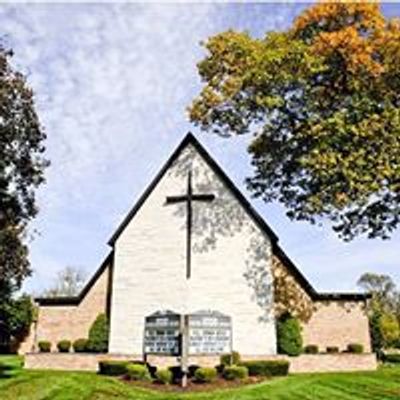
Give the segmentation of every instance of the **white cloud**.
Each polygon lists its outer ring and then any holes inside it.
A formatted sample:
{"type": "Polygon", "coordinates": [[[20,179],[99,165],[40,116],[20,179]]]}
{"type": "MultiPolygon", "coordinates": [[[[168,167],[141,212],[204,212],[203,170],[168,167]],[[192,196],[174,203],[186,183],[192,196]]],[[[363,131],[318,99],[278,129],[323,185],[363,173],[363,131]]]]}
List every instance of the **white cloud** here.
{"type": "MultiPolygon", "coordinates": [[[[27,288],[44,288],[58,270],[68,264],[81,265],[92,271],[107,251],[106,242],[117,223],[149,181],[185,132],[190,129],[184,109],[200,86],[195,64],[203,54],[198,42],[214,33],[231,28],[249,30],[260,37],[265,31],[287,26],[298,5],[153,4],[36,4],[0,5],[0,26],[15,51],[14,64],[26,73],[35,93],[39,112],[48,134],[47,149],[52,165],[47,172],[48,183],[39,191],[40,215],[35,225],[42,233],[32,245],[32,263],[37,272],[27,288]]],[[[299,261],[300,267],[321,287],[346,288],[353,279],[353,265],[374,265],[384,261],[387,269],[393,269],[396,256],[393,244],[369,246],[368,241],[353,247],[350,253],[337,239],[330,239],[325,232],[302,224],[292,224],[287,221],[280,207],[261,205],[261,209],[281,237],[289,254],[299,261]],[[385,258],[379,251],[385,248],[385,258]]],[[[248,159],[243,151],[247,138],[226,142],[214,137],[203,138],[237,183],[249,173],[248,159]]]]}

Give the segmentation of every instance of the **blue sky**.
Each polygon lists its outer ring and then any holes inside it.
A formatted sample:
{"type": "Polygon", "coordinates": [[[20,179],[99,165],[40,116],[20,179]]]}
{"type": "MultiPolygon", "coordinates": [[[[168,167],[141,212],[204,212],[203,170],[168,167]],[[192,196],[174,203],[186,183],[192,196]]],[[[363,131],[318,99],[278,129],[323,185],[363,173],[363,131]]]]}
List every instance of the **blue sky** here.
{"type": "MultiPolygon", "coordinates": [[[[51,284],[58,270],[69,264],[81,268],[90,276],[108,251],[107,241],[120,221],[188,130],[192,130],[240,188],[243,181],[251,172],[245,147],[249,137],[226,140],[202,133],[189,124],[185,108],[201,87],[195,64],[205,55],[199,42],[211,35],[229,28],[248,31],[259,37],[269,30],[285,29],[306,4],[151,4],[0,4],[0,32],[15,52],[14,65],[28,75],[28,81],[34,90],[39,114],[48,135],[47,154],[53,165],[47,170],[47,184],[40,189],[38,195],[40,214],[31,228],[39,233],[31,244],[31,260],[35,273],[26,282],[24,290],[38,293],[51,284]]],[[[356,281],[362,272],[371,271],[390,274],[400,283],[400,231],[389,241],[358,239],[348,244],[341,242],[332,232],[327,221],[322,227],[288,221],[282,206],[252,201],[255,206],[277,233],[283,247],[315,287],[320,290],[354,290],[356,281]]],[[[388,4],[382,7],[387,16],[400,15],[400,5],[388,4]]]]}

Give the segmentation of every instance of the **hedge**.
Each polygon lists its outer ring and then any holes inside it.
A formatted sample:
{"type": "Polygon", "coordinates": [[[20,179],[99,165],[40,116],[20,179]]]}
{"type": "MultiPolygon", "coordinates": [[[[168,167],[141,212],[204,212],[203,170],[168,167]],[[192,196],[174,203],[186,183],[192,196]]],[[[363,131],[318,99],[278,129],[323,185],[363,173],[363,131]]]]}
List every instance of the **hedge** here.
{"type": "Polygon", "coordinates": [[[223,377],[227,380],[233,381],[234,380],[242,380],[248,377],[249,373],[247,367],[243,366],[233,365],[231,366],[226,366],[224,369],[223,373],[223,377]]]}
{"type": "Polygon", "coordinates": [[[339,348],[336,346],[329,346],[326,348],[326,352],[330,354],[334,354],[339,353],[339,348]]]}
{"type": "Polygon", "coordinates": [[[57,345],[58,351],[64,353],[68,353],[70,351],[71,345],[71,341],[67,340],[62,340],[57,343],[57,345]]]}
{"type": "Polygon", "coordinates": [[[180,366],[175,365],[168,368],[168,369],[172,374],[172,379],[173,383],[179,383],[181,380],[183,376],[182,370],[180,366]]]}
{"type": "Polygon", "coordinates": [[[211,382],[215,380],[217,376],[217,372],[215,368],[200,368],[196,370],[194,375],[196,382],[203,383],[207,383],[211,382]]]}
{"type": "Polygon", "coordinates": [[[317,345],[307,345],[306,347],[305,345],[304,352],[306,354],[317,354],[319,353],[319,349],[317,345]]]}
{"type": "Polygon", "coordinates": [[[288,374],[289,368],[289,362],[285,360],[256,360],[252,361],[245,361],[239,365],[247,367],[250,376],[284,376],[288,374]]]}
{"type": "Polygon", "coordinates": [[[363,345],[358,343],[350,343],[347,347],[347,351],[350,353],[360,354],[363,353],[364,349],[363,345]]]}
{"type": "Polygon", "coordinates": [[[127,367],[129,363],[129,361],[121,361],[105,360],[99,362],[99,374],[103,375],[114,376],[118,376],[125,375],[127,372],[127,367]]]}
{"type": "Polygon", "coordinates": [[[40,352],[46,352],[46,353],[51,351],[51,342],[47,341],[40,341],[39,340],[38,345],[40,352]]]}
{"type": "Polygon", "coordinates": [[[391,353],[387,354],[384,354],[383,356],[383,360],[384,362],[393,363],[400,363],[400,353],[391,353]]]}
{"type": "Polygon", "coordinates": [[[188,377],[190,378],[194,377],[194,375],[196,371],[196,370],[200,368],[200,366],[196,365],[193,364],[188,367],[188,377]]]}
{"type": "Polygon", "coordinates": [[[82,338],[81,338],[74,341],[72,347],[73,345],[74,352],[79,353],[86,352],[88,348],[88,339],[82,338]]]}
{"type": "Polygon", "coordinates": [[[129,363],[126,367],[127,372],[126,373],[127,377],[132,380],[141,381],[151,381],[151,377],[148,369],[145,365],[137,364],[133,364],[129,363]]]}
{"type": "Polygon", "coordinates": [[[156,371],[155,376],[158,382],[163,384],[167,385],[171,383],[173,378],[173,375],[171,371],[167,369],[161,369],[156,371]]]}
{"type": "Polygon", "coordinates": [[[238,365],[240,362],[240,356],[239,352],[235,351],[231,351],[233,352],[231,353],[224,354],[220,356],[220,365],[226,366],[229,365],[238,365]]]}

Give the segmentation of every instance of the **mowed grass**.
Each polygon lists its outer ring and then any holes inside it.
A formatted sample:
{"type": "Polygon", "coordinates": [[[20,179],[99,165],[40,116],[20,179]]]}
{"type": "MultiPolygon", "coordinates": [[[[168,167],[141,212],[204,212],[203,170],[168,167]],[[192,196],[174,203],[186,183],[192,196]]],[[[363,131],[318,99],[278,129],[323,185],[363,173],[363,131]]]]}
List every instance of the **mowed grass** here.
{"type": "Polygon", "coordinates": [[[41,399],[62,400],[72,399],[77,400],[88,399],[92,400],[113,399],[131,399],[140,400],[144,399],[159,400],[171,399],[222,400],[323,400],[373,400],[400,399],[400,367],[381,367],[377,372],[359,373],[327,374],[316,374],[298,375],[275,379],[258,384],[229,390],[212,392],[178,394],[170,393],[162,393],[134,387],[115,378],[100,376],[94,373],[51,371],[35,371],[22,369],[23,358],[12,356],[0,356],[0,400],[37,400],[41,399]]]}

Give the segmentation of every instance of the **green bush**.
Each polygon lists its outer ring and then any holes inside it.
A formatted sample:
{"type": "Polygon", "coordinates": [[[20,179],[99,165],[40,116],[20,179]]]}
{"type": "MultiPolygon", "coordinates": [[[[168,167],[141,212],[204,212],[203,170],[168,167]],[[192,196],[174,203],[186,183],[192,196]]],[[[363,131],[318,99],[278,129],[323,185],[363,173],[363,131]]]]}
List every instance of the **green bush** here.
{"type": "Polygon", "coordinates": [[[245,366],[248,370],[249,376],[284,376],[288,374],[289,368],[289,362],[284,360],[256,360],[252,361],[246,361],[241,363],[241,366],[245,366]]]}
{"type": "Polygon", "coordinates": [[[309,354],[317,354],[319,353],[319,349],[317,345],[306,345],[304,349],[304,353],[309,354]]]}
{"type": "Polygon", "coordinates": [[[177,366],[172,366],[167,369],[172,373],[172,379],[173,383],[179,383],[181,380],[183,376],[183,374],[182,370],[180,366],[176,365],[177,366]]]}
{"type": "Polygon", "coordinates": [[[211,382],[215,380],[217,376],[217,372],[215,368],[199,368],[195,371],[195,375],[194,375],[196,382],[203,383],[207,383],[211,382]]]}
{"type": "Polygon", "coordinates": [[[238,365],[240,362],[240,356],[239,352],[233,351],[230,353],[224,354],[220,356],[220,364],[224,366],[231,365],[238,365]]]}
{"type": "Polygon", "coordinates": [[[301,354],[303,346],[302,338],[301,333],[301,327],[299,321],[295,318],[289,315],[290,314],[286,314],[280,318],[277,323],[277,330],[278,352],[281,354],[286,354],[290,356],[297,356],[301,354]]]}
{"type": "Polygon", "coordinates": [[[364,349],[363,345],[358,343],[350,343],[347,347],[347,351],[350,353],[360,354],[363,353],[364,349]]]}
{"type": "Polygon", "coordinates": [[[196,365],[190,365],[188,368],[188,377],[190,378],[194,377],[194,375],[196,371],[196,370],[200,368],[200,366],[196,365]]]}
{"type": "Polygon", "coordinates": [[[233,365],[231,366],[227,366],[225,367],[223,373],[223,377],[227,380],[231,380],[229,381],[236,380],[242,380],[248,377],[248,369],[244,366],[233,365]]]}
{"type": "Polygon", "coordinates": [[[99,361],[99,374],[103,375],[114,376],[118,376],[125,375],[127,372],[127,367],[129,363],[129,361],[119,361],[109,360],[99,361]]]}
{"type": "Polygon", "coordinates": [[[75,352],[79,353],[86,352],[88,348],[88,339],[82,338],[78,339],[73,342],[73,348],[75,352]]]}
{"type": "Polygon", "coordinates": [[[50,352],[51,350],[51,342],[47,341],[40,341],[39,340],[38,345],[40,352],[50,352]]]}
{"type": "Polygon", "coordinates": [[[396,353],[390,354],[384,354],[382,358],[383,358],[383,361],[389,363],[400,363],[400,353],[396,353]]]}
{"type": "Polygon", "coordinates": [[[96,319],[93,323],[89,331],[89,336],[87,346],[89,351],[98,353],[107,352],[108,348],[108,342],[109,330],[107,318],[105,314],[99,314],[96,319]]]}
{"type": "Polygon", "coordinates": [[[336,346],[329,346],[326,348],[326,352],[330,354],[340,353],[339,352],[339,348],[336,346]]]}
{"type": "Polygon", "coordinates": [[[57,343],[57,345],[58,351],[64,353],[68,353],[70,351],[71,345],[71,341],[67,340],[62,340],[57,343]]]}
{"type": "Polygon", "coordinates": [[[173,375],[171,371],[167,369],[161,369],[156,371],[155,375],[158,382],[163,384],[167,385],[171,383],[173,378],[173,375]]]}
{"type": "Polygon", "coordinates": [[[126,366],[126,374],[129,379],[137,381],[151,381],[151,377],[148,369],[145,365],[137,364],[131,364],[131,363],[126,366]]]}

